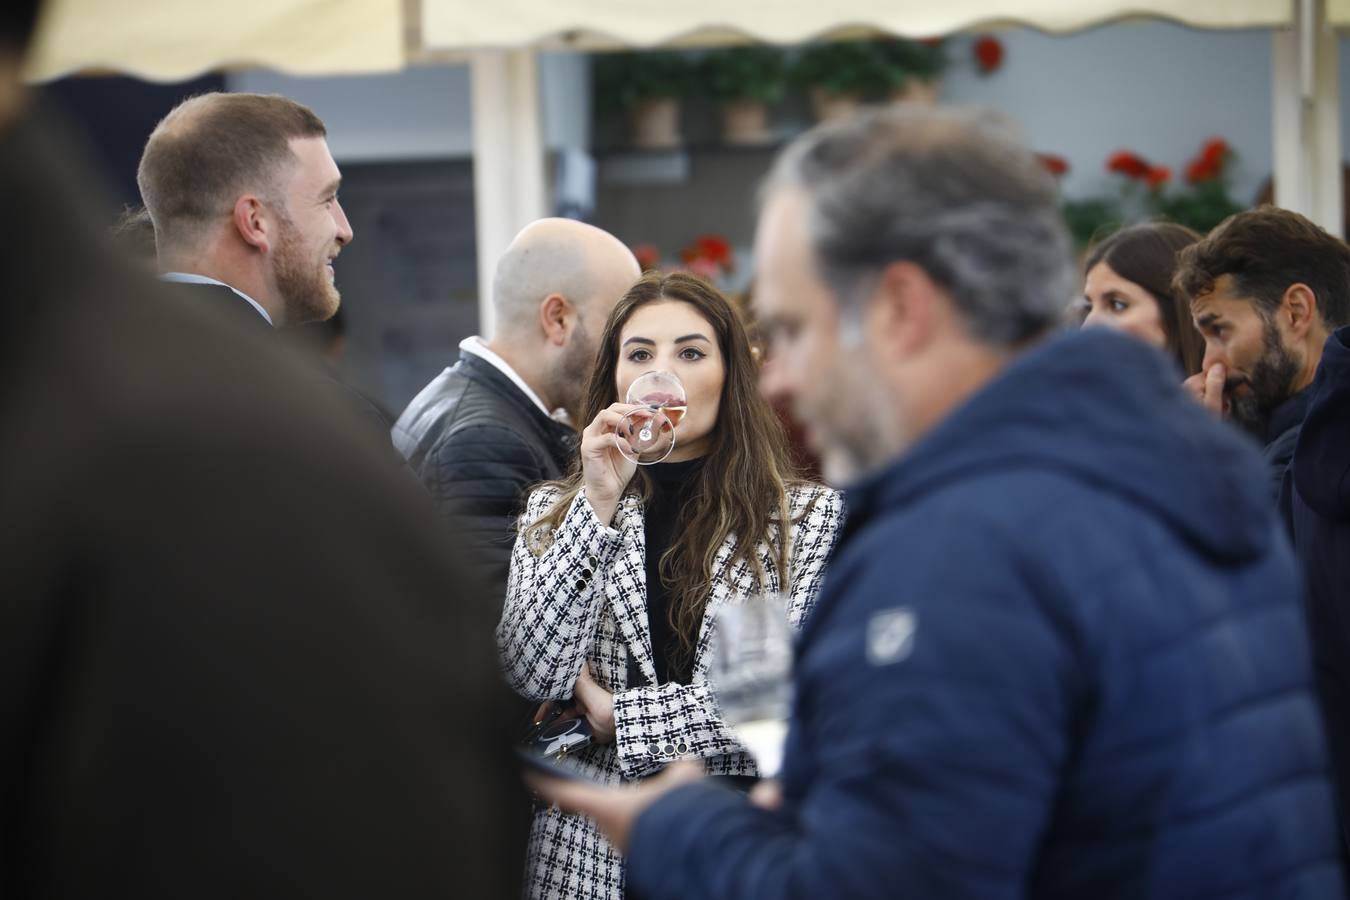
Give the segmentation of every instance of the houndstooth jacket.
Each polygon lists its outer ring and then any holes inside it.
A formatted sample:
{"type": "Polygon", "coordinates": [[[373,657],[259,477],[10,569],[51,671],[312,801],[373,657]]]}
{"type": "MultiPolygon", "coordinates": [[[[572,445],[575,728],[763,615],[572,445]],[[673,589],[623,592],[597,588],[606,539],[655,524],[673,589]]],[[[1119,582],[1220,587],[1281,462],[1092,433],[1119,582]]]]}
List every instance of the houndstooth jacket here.
{"type": "MultiPolygon", "coordinates": [[[[770,546],[761,543],[757,555],[767,583],[759,586],[752,566],[744,562],[730,565],[736,542],[730,537],[715,555],[710,594],[696,646],[691,684],[657,684],[646,606],[644,521],[641,498],[630,493],[621,500],[611,528],[601,524],[582,490],[545,548],[531,548],[524,529],[542,516],[561,495],[555,486],[541,486],[530,495],[512,555],[506,603],[496,636],[506,676],[520,694],[534,700],[569,699],[582,665],[590,661],[597,682],[614,693],[615,744],[589,749],[580,759],[596,781],[613,784],[650,775],[682,756],[700,757],[710,774],[756,774],[755,765],[718,717],[707,679],[710,624],[721,605],[764,593],[785,593],[791,626],[798,628],[813,604],[843,516],[840,494],[818,485],[802,485],[789,490],[791,519],[788,585],[780,585],[770,546]],[[630,671],[641,676],[639,684],[629,684],[630,671]]],[[[527,896],[540,900],[623,897],[623,861],[588,820],[546,809],[536,815],[530,845],[527,896]]]]}

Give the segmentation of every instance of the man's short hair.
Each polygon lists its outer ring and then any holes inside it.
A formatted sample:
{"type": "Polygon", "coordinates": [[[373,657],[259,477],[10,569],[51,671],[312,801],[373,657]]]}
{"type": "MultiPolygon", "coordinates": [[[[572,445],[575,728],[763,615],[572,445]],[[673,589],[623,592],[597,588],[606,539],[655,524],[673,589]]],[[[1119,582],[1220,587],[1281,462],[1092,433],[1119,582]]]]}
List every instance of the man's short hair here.
{"type": "Polygon", "coordinates": [[[1300,214],[1272,206],[1264,206],[1228,217],[1199,242],[1183,249],[1178,256],[1174,284],[1178,292],[1192,299],[1210,293],[1221,276],[1231,276],[1236,294],[1253,300],[1259,312],[1268,319],[1276,312],[1289,285],[1303,283],[1313,290],[1322,321],[1331,330],[1346,324],[1350,309],[1350,247],[1300,214]]]}
{"type": "Polygon", "coordinates": [[[766,184],[766,196],[784,185],[801,190],[807,198],[809,234],[820,270],[846,315],[856,312],[862,289],[890,263],[903,260],[916,264],[949,294],[968,332],[983,343],[1003,347],[1015,346],[1056,326],[1074,293],[1076,274],[1054,180],[1032,152],[1012,134],[1006,122],[983,112],[896,109],[859,114],[841,123],[820,126],[795,140],[780,157],[766,184]]]}
{"type": "Polygon", "coordinates": [[[193,236],[212,220],[226,216],[241,193],[256,192],[273,203],[282,203],[279,180],[296,158],[288,145],[291,139],[326,136],[324,122],[306,106],[281,96],[238,93],[210,93],[188,99],[171,111],[153,130],[140,161],[137,178],[142,197],[161,242],[173,243],[193,236]]]}

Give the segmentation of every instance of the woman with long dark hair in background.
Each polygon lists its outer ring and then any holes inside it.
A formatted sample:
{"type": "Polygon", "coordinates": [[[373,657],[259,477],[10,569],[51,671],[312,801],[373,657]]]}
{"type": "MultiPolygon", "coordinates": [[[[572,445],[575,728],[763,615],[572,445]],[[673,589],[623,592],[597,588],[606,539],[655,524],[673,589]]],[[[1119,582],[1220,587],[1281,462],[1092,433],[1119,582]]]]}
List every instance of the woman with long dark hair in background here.
{"type": "Polygon", "coordinates": [[[1085,284],[1082,308],[1085,315],[1083,324],[1112,327],[1139,338],[1172,356],[1187,377],[1199,373],[1204,353],[1204,340],[1194,326],[1187,301],[1172,289],[1178,251],[1202,239],[1200,235],[1187,227],[1171,223],[1145,223],[1120,230],[1092,249],[1085,263],[1085,284]]]}

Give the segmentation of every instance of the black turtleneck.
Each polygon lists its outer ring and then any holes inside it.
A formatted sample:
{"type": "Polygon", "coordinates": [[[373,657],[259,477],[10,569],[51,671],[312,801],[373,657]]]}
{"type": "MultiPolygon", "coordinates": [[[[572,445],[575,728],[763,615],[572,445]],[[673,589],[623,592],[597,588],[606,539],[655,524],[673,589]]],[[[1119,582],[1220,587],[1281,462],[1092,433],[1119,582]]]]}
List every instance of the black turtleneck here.
{"type": "Polygon", "coordinates": [[[671,594],[660,576],[660,560],[675,538],[681,509],[696,496],[697,476],[703,465],[702,458],[681,462],[657,464],[645,468],[652,482],[652,493],[644,508],[645,559],[649,628],[658,683],[690,684],[692,676],[692,655],[680,653],[680,642],[669,620],[671,594]]]}

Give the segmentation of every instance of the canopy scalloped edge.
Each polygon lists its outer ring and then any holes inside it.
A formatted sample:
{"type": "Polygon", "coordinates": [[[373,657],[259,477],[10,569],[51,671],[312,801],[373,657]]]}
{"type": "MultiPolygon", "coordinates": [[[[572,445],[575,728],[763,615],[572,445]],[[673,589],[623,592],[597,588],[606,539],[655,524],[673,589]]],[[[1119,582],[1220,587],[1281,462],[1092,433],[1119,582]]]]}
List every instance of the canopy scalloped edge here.
{"type": "MultiPolygon", "coordinates": [[[[924,38],[992,28],[1027,27],[1054,34],[1070,33],[1125,20],[1163,20],[1190,27],[1210,29],[1279,28],[1292,24],[1292,4],[1286,0],[1254,0],[1250,2],[1138,3],[1116,6],[1108,2],[1078,4],[1045,3],[1048,15],[1024,14],[1025,4],[1016,13],[1001,4],[955,0],[939,10],[930,5],[921,12],[900,10],[892,3],[886,15],[877,15],[876,3],[835,2],[835,15],[816,12],[760,19],[740,12],[728,16],[724,8],[701,18],[694,15],[641,17],[634,15],[584,15],[575,8],[585,4],[569,3],[566,13],[526,15],[522,8],[534,7],[534,0],[509,0],[495,4],[495,11],[486,15],[477,7],[471,16],[449,0],[422,0],[421,52],[532,47],[581,50],[696,46],[754,42],[783,45],[869,34],[924,38]],[[851,15],[858,6],[867,6],[871,16],[851,15]]],[[[1350,14],[1350,0],[1340,0],[1346,7],[1350,14]]],[[[680,9],[688,14],[689,0],[680,9]]]]}

